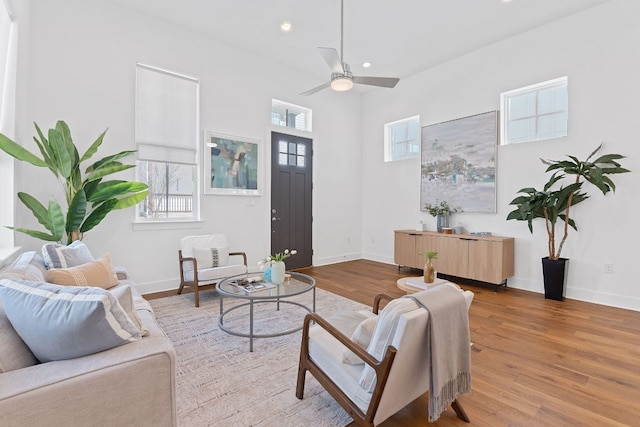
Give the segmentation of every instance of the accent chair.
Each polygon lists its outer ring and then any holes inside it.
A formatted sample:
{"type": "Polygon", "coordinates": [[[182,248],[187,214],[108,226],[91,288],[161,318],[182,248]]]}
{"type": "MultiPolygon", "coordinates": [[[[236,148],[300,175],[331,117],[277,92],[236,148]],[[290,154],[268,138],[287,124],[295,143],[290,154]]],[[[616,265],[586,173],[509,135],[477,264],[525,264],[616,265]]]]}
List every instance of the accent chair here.
{"type": "Polygon", "coordinates": [[[179,257],[180,283],[178,294],[182,293],[185,286],[192,287],[195,297],[195,307],[199,307],[199,290],[215,288],[216,284],[227,277],[247,273],[247,257],[245,252],[230,252],[228,240],[225,234],[213,234],[211,235],[199,235],[183,237],[180,241],[179,257]],[[243,263],[231,263],[230,258],[242,256],[243,263]]]}
{"type": "MultiPolygon", "coordinates": [[[[393,299],[389,295],[379,294],[375,299],[372,312],[365,310],[352,313],[341,313],[326,319],[315,313],[306,314],[304,323],[297,382],[296,395],[299,399],[303,398],[306,371],[310,372],[335,400],[345,409],[358,425],[376,426],[429,390],[431,394],[430,340],[428,330],[429,311],[410,297],[398,298],[387,304],[378,317],[380,301],[393,299]],[[394,315],[384,315],[384,310],[397,311],[394,315]],[[395,317],[394,324],[390,325],[391,316],[395,317]]],[[[449,289],[447,298],[457,299],[457,309],[462,312],[459,328],[445,328],[444,336],[451,332],[468,330],[458,341],[466,359],[470,363],[468,324],[467,312],[474,296],[473,292],[463,291],[453,284],[448,283],[440,286],[450,286],[460,293],[464,299],[449,289]]],[[[438,418],[448,402],[461,420],[470,421],[457,398],[459,393],[455,392],[440,400],[438,411],[430,411],[430,417],[438,418]]],[[[470,391],[471,374],[469,369],[463,374],[466,392],[470,391]]],[[[447,363],[439,364],[448,368],[447,363]]]]}

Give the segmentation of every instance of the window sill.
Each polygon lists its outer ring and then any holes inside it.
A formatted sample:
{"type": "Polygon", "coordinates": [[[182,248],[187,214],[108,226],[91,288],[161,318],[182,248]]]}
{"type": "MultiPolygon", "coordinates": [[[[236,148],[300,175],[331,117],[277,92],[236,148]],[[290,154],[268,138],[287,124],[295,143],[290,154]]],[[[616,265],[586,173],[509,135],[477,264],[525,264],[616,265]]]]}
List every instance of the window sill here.
{"type": "Polygon", "coordinates": [[[181,221],[173,220],[169,220],[165,221],[137,221],[133,222],[133,230],[136,231],[163,230],[190,229],[200,229],[204,227],[204,222],[200,220],[185,220],[181,221]]]}

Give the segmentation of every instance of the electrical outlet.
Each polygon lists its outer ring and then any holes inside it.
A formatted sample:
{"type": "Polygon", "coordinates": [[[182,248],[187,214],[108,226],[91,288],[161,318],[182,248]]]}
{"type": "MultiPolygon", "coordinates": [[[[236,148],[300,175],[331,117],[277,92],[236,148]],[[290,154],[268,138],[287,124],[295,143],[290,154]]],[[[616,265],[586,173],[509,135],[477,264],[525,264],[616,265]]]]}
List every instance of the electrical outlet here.
{"type": "Polygon", "coordinates": [[[609,274],[613,274],[614,272],[614,267],[612,263],[604,263],[604,273],[609,274]]]}

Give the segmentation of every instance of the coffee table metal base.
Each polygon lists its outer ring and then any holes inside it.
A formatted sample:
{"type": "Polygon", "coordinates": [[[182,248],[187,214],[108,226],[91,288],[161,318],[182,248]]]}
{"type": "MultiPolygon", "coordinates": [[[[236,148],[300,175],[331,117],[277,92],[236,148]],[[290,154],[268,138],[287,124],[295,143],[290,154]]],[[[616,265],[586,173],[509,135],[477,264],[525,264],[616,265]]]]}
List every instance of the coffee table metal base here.
{"type": "Polygon", "coordinates": [[[280,311],[280,304],[285,304],[294,305],[302,308],[311,313],[315,312],[316,294],[314,286],[313,291],[313,309],[311,309],[304,304],[292,301],[278,299],[268,300],[256,300],[250,299],[249,302],[238,305],[226,310],[223,309],[223,302],[224,298],[220,297],[220,315],[218,321],[218,327],[223,331],[231,335],[242,337],[249,338],[250,352],[253,352],[253,338],[270,338],[294,333],[302,329],[303,325],[301,321],[299,327],[294,328],[279,332],[267,334],[254,334],[254,304],[271,303],[276,303],[276,311],[280,311]],[[240,332],[229,329],[224,326],[224,317],[231,312],[246,306],[249,306],[249,333],[240,332]]]}

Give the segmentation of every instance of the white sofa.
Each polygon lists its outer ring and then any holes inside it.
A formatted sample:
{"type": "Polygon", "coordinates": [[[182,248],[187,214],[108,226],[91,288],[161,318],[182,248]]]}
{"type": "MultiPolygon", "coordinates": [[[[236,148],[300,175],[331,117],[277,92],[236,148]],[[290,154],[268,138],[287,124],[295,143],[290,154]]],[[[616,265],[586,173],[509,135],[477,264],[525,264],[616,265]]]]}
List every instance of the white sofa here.
{"type": "MultiPolygon", "coordinates": [[[[175,369],[176,357],[172,344],[157,322],[150,306],[137,292],[126,272],[118,271],[119,286],[132,285],[134,308],[149,334],[141,339],[104,351],[79,358],[38,363],[12,327],[0,303],[0,425],[5,426],[173,426],[177,425],[175,393],[175,369]]],[[[0,272],[0,276],[11,277],[13,271],[44,281],[48,278],[42,257],[34,252],[23,252],[8,269],[0,272]]]]}

